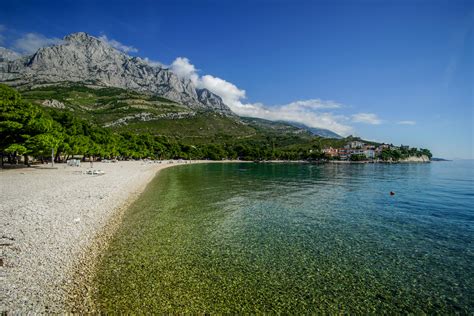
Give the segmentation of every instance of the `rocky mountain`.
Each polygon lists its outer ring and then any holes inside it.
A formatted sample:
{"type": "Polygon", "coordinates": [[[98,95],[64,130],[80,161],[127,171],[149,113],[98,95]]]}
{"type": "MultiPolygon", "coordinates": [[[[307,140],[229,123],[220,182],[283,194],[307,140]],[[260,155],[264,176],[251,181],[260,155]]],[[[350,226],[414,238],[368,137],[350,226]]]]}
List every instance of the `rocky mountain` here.
{"type": "Polygon", "coordinates": [[[5,49],[0,50],[0,81],[14,87],[26,87],[65,82],[78,82],[86,84],[110,87],[116,87],[164,97],[189,107],[193,110],[209,110],[232,116],[230,108],[222,102],[221,98],[206,89],[197,89],[190,80],[180,78],[173,72],[166,68],[153,65],[138,57],[132,57],[114,48],[107,43],[85,33],[81,32],[67,35],[60,44],[41,48],[33,55],[20,57],[5,49]]]}
{"type": "Polygon", "coordinates": [[[14,60],[20,58],[21,56],[17,53],[11,50],[7,49],[3,47],[0,47],[0,62],[4,62],[14,60]]]}
{"type": "Polygon", "coordinates": [[[205,89],[197,89],[196,91],[198,96],[198,100],[203,104],[219,111],[223,112],[227,111],[227,107],[224,103],[221,97],[213,93],[209,90],[204,88],[205,89]]]}

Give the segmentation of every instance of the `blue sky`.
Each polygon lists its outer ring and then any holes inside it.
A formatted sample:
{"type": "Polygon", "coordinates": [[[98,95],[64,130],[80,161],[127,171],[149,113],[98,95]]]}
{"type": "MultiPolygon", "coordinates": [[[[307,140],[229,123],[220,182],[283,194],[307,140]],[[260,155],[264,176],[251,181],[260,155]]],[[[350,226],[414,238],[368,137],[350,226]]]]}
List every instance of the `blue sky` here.
{"type": "Polygon", "coordinates": [[[241,113],[274,119],[285,117],[332,129],[343,134],[353,134],[368,139],[430,148],[436,156],[451,158],[474,158],[473,140],[474,106],[474,1],[266,1],[10,1],[3,3],[0,13],[0,45],[25,52],[31,43],[47,43],[73,32],[82,31],[121,43],[130,54],[158,61],[195,80],[198,85],[211,87],[241,113]]]}

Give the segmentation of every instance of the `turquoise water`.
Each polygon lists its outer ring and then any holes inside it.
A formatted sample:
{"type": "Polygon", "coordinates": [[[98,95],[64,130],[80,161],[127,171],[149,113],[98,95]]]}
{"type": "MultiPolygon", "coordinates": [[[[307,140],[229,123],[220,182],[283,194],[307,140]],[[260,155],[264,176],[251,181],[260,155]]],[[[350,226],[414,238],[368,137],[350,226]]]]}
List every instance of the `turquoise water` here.
{"type": "Polygon", "coordinates": [[[306,164],[211,164],[182,166],[163,170],[126,214],[124,223],[112,242],[98,269],[94,299],[98,308],[105,311],[223,312],[278,312],[301,313],[319,312],[378,313],[474,313],[474,210],[474,163],[468,161],[415,164],[312,165],[306,164]]]}

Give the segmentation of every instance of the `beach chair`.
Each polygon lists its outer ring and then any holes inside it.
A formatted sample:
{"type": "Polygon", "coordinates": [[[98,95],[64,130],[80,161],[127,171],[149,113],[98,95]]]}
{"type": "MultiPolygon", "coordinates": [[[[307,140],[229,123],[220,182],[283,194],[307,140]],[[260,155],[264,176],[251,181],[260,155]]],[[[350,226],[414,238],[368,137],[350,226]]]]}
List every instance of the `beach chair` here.
{"type": "Polygon", "coordinates": [[[70,166],[75,167],[79,167],[80,165],[80,160],[78,159],[70,159],[67,161],[67,165],[70,166]]]}

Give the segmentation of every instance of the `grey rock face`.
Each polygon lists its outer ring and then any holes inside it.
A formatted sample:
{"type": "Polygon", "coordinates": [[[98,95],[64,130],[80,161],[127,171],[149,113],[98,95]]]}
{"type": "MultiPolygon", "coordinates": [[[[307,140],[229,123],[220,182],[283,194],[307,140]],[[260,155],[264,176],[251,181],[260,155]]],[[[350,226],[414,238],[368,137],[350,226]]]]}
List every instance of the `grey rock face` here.
{"type": "Polygon", "coordinates": [[[65,105],[61,102],[57,100],[53,99],[49,100],[46,100],[42,102],[42,105],[48,107],[56,108],[60,109],[64,109],[65,107],[65,105]]]}
{"type": "Polygon", "coordinates": [[[162,96],[185,105],[193,109],[199,109],[219,111],[224,114],[232,114],[231,110],[222,102],[218,96],[209,91],[205,93],[206,97],[199,97],[195,87],[190,80],[181,79],[170,70],[159,66],[153,66],[141,58],[129,56],[115,49],[105,42],[80,31],[66,36],[61,44],[49,47],[40,48],[33,56],[7,58],[7,53],[0,52],[0,81],[13,86],[31,85],[45,83],[79,82],[123,88],[162,96]]]}
{"type": "Polygon", "coordinates": [[[0,47],[0,62],[9,61],[17,59],[21,57],[19,54],[11,50],[7,49],[3,47],[0,47]]]}
{"type": "Polygon", "coordinates": [[[135,120],[142,121],[147,121],[163,119],[180,119],[192,117],[196,115],[196,112],[185,112],[167,113],[158,115],[154,115],[147,112],[143,112],[138,114],[126,116],[109,123],[105,124],[104,127],[127,125],[129,121],[135,120]]]}
{"type": "Polygon", "coordinates": [[[214,110],[225,114],[231,115],[233,114],[232,112],[227,105],[225,105],[221,97],[204,88],[205,89],[198,89],[196,90],[199,102],[200,102],[205,105],[209,108],[214,110]]]}

